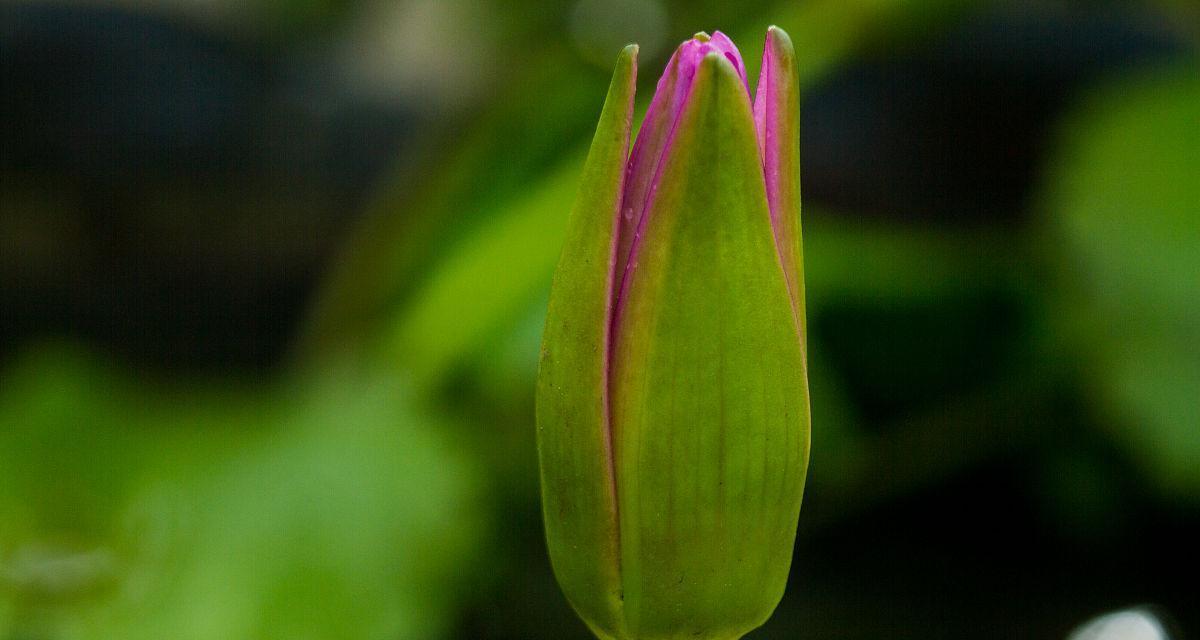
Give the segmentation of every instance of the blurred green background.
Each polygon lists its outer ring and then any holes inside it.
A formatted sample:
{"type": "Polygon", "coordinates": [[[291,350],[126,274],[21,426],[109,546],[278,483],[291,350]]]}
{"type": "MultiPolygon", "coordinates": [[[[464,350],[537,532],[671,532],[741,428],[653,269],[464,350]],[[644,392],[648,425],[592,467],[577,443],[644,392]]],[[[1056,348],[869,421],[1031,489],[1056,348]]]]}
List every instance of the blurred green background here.
{"type": "Polygon", "coordinates": [[[1088,618],[1122,607],[1148,605],[1180,636],[1200,633],[1200,34],[1200,8],[1186,0],[967,2],[948,0],[638,1],[272,0],[6,1],[0,14],[0,640],[147,639],[560,639],[589,637],[553,583],[541,535],[531,398],[547,289],[579,171],[619,46],[641,43],[639,104],[643,109],[670,49],[697,30],[722,29],[737,40],[755,76],[765,26],[779,23],[796,42],[804,91],[802,145],[814,450],[789,590],[772,620],[749,638],[1065,638],[1088,618]]]}

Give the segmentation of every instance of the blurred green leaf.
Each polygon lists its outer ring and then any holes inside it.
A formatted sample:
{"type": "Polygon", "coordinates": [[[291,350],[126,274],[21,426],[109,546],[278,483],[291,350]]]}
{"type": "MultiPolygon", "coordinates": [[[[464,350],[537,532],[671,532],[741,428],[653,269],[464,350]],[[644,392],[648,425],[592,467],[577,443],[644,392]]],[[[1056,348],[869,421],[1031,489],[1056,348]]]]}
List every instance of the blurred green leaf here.
{"type": "MultiPolygon", "coordinates": [[[[555,58],[552,62],[522,67],[489,111],[435,133],[419,157],[421,166],[402,162],[382,188],[332,266],[300,336],[299,355],[309,360],[375,343],[409,302],[411,294],[427,280],[459,242],[499,215],[512,213],[515,201],[528,201],[527,191],[537,190],[544,181],[573,178],[585,151],[582,144],[594,123],[588,115],[606,86],[606,76],[578,66],[576,62],[555,58]]],[[[537,235],[541,243],[558,243],[558,236],[545,232],[537,235]]],[[[508,255],[507,261],[521,261],[520,255],[508,255]]],[[[560,196],[569,205],[571,192],[560,196]]]]}
{"type": "Polygon", "coordinates": [[[570,162],[522,196],[500,209],[495,216],[478,225],[443,256],[442,266],[414,292],[406,312],[397,322],[393,342],[385,352],[394,355],[409,366],[419,384],[442,379],[452,365],[458,364],[463,354],[479,347],[481,339],[495,331],[497,323],[513,324],[532,300],[540,299],[547,286],[559,250],[553,242],[562,237],[566,224],[564,203],[569,203],[578,182],[576,162],[570,162]]]}
{"type": "Polygon", "coordinates": [[[71,352],[53,351],[33,355],[7,371],[0,399],[0,467],[10,479],[0,489],[0,637],[157,639],[442,637],[447,631],[461,591],[470,582],[488,512],[479,498],[480,478],[470,458],[446,437],[446,424],[406,408],[407,389],[390,376],[329,372],[318,378],[243,390],[150,386],[102,361],[71,352]]]}
{"type": "Polygon", "coordinates": [[[839,212],[822,211],[808,208],[805,215],[805,253],[807,292],[810,303],[822,306],[839,299],[854,298],[877,301],[930,300],[977,289],[984,285],[995,287],[1021,286],[1029,276],[1028,254],[1020,238],[1012,231],[1001,228],[974,228],[955,230],[864,220],[839,212]]]}
{"type": "Polygon", "coordinates": [[[1159,70],[1119,81],[1101,89],[1070,119],[1056,163],[1047,207],[1066,252],[1067,289],[1059,309],[1088,365],[1088,373],[1107,410],[1103,418],[1163,491],[1200,498],[1200,428],[1200,244],[1200,63],[1183,68],[1159,70]]]}

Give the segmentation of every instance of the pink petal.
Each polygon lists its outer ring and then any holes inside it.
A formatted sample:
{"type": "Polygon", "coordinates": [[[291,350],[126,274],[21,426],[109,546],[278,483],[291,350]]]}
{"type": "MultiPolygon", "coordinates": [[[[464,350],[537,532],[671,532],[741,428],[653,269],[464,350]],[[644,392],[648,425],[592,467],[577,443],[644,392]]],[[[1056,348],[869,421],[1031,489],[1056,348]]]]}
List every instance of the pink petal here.
{"type": "Polygon", "coordinates": [[[686,41],[677,48],[661,76],[628,161],[619,225],[616,264],[618,276],[615,281],[617,296],[619,297],[625,272],[628,268],[644,223],[645,214],[652,199],[664,159],[668,152],[675,125],[690,94],[697,68],[706,55],[715,51],[729,59],[744,83],[747,83],[744,63],[736,45],[723,33],[717,31],[711,36],[701,33],[686,41]]]}

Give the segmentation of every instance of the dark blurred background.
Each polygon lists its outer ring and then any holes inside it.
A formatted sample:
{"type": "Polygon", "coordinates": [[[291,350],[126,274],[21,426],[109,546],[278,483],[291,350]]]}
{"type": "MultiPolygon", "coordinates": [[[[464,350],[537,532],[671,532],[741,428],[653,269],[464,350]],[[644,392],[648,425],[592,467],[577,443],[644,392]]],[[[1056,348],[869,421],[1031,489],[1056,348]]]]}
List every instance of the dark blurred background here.
{"type": "Polygon", "coordinates": [[[670,49],[697,30],[721,29],[736,39],[755,77],[766,25],[788,29],[797,47],[803,91],[802,150],[814,450],[789,589],[772,620],[748,638],[1151,640],[1200,636],[1200,7],[1185,0],[964,2],[950,0],[662,1],[269,0],[6,1],[0,4],[0,640],[135,639],[556,639],[589,637],[555,586],[542,543],[531,397],[547,289],[583,158],[620,45],[641,43],[639,104],[643,109],[670,49]],[[1082,630],[1088,619],[1133,607],[1082,630]]]}

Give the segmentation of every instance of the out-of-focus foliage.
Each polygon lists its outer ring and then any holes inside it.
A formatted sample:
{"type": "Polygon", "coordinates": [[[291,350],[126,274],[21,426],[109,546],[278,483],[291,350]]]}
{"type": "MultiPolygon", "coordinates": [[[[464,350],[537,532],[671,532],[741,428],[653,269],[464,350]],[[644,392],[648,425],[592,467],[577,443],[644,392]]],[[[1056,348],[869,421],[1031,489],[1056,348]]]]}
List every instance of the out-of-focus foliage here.
{"type": "Polygon", "coordinates": [[[0,640],[120,638],[588,638],[551,578],[539,522],[532,389],[549,279],[616,49],[631,19],[659,48],[644,43],[638,93],[643,108],[671,45],[704,28],[733,34],[755,76],[763,28],[778,23],[794,37],[803,91],[804,222],[813,417],[813,462],[789,589],[773,620],[751,638],[1060,637],[1103,612],[1154,602],[1195,635],[1197,583],[1187,562],[1198,530],[1200,230],[1196,7],[1171,0],[1132,3],[845,0],[612,2],[618,16],[587,0],[488,2],[448,0],[175,3],[5,3],[0,12],[0,492],[0,640]]]}
{"type": "Polygon", "coordinates": [[[1063,320],[1079,324],[1078,347],[1106,415],[1104,421],[1133,453],[1164,491],[1200,500],[1200,374],[1200,178],[1200,63],[1194,60],[1190,66],[1155,70],[1115,82],[1092,95],[1068,130],[1060,161],[1053,163],[1056,182],[1049,202],[1057,233],[1064,245],[1070,293],[1058,310],[1063,320]]]}
{"type": "Polygon", "coordinates": [[[479,469],[445,432],[445,422],[411,410],[406,385],[388,376],[329,376],[240,389],[224,382],[188,389],[141,380],[79,351],[52,348],[34,352],[7,370],[0,400],[0,465],[7,481],[0,488],[0,591],[6,604],[5,628],[30,637],[79,638],[331,638],[434,637],[447,632],[454,596],[470,582],[488,515],[482,509],[479,469]]]}

